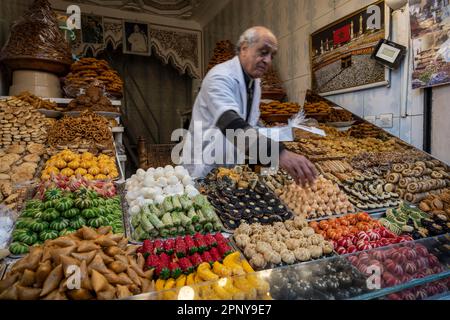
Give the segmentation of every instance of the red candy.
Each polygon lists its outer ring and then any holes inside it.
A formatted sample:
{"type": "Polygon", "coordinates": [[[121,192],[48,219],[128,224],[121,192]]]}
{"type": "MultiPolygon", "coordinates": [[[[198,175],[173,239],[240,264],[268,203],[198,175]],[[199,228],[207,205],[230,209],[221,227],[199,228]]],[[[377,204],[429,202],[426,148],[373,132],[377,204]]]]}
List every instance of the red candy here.
{"type": "Polygon", "coordinates": [[[428,260],[429,266],[434,267],[439,265],[439,261],[437,257],[433,255],[429,255],[428,258],[428,260]]]}
{"type": "Polygon", "coordinates": [[[347,248],[347,252],[349,253],[353,253],[358,251],[357,247],[353,245],[351,245],[347,248]]]}
{"type": "Polygon", "coordinates": [[[346,254],[347,252],[347,250],[343,247],[338,247],[336,250],[336,252],[340,255],[346,254]]]}
{"type": "Polygon", "coordinates": [[[403,268],[399,265],[398,264],[391,270],[395,275],[399,276],[403,276],[404,274],[403,268]]]}
{"type": "Polygon", "coordinates": [[[375,259],[381,262],[385,260],[386,259],[386,255],[384,250],[377,250],[373,252],[372,255],[375,259]]]}
{"type": "Polygon", "coordinates": [[[410,261],[408,262],[404,265],[405,272],[406,272],[411,275],[415,274],[417,272],[417,268],[414,262],[410,261]]]}
{"type": "Polygon", "coordinates": [[[404,255],[399,251],[395,252],[391,255],[391,258],[399,264],[404,264],[406,262],[406,258],[405,255],[404,255]]]}
{"type": "Polygon", "coordinates": [[[423,257],[419,257],[421,258],[418,258],[415,262],[418,269],[419,270],[423,270],[427,268],[428,268],[428,259],[423,257]]]}
{"type": "Polygon", "coordinates": [[[370,239],[369,235],[366,232],[362,231],[358,233],[357,236],[359,240],[369,241],[370,239]]]}
{"type": "Polygon", "coordinates": [[[422,245],[417,245],[415,249],[416,253],[421,256],[424,257],[428,256],[429,253],[427,249],[422,245]]]}
{"type": "Polygon", "coordinates": [[[369,230],[368,235],[371,241],[375,241],[380,240],[381,236],[376,232],[374,231],[370,231],[369,230]]]}
{"type": "Polygon", "coordinates": [[[427,298],[428,296],[426,289],[418,289],[417,291],[416,289],[415,295],[417,300],[423,300],[427,298]]]}

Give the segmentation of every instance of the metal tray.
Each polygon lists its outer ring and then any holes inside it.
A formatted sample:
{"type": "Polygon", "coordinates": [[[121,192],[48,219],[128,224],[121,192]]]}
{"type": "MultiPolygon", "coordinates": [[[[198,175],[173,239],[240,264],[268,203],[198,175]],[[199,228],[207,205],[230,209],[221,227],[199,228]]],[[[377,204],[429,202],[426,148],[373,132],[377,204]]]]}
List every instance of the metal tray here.
{"type": "MultiPolygon", "coordinates": [[[[96,111],[93,112],[104,117],[108,118],[113,119],[117,118],[121,116],[121,114],[117,112],[96,111]]],[[[81,113],[81,111],[67,111],[63,113],[65,114],[63,115],[72,116],[79,116],[81,113]]]]}
{"type": "Polygon", "coordinates": [[[43,109],[38,109],[39,112],[43,114],[48,118],[58,118],[63,115],[63,113],[59,111],[43,109]]]}

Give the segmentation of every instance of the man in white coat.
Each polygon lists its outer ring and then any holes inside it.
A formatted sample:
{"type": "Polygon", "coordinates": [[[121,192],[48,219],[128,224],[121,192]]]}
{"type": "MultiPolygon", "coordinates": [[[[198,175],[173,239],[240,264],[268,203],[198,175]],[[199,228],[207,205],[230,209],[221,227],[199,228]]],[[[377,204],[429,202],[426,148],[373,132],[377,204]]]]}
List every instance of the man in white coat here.
{"type": "MultiPolygon", "coordinates": [[[[232,165],[229,160],[233,153],[245,152],[247,157],[251,146],[246,146],[245,151],[237,146],[235,140],[224,138],[230,130],[240,130],[249,131],[256,127],[260,116],[259,109],[261,94],[260,79],[271,67],[272,61],[278,50],[278,41],[271,31],[264,27],[252,27],[244,32],[239,39],[236,57],[216,66],[210,70],[204,79],[199,93],[194,104],[188,138],[185,137],[182,155],[182,163],[190,172],[193,177],[203,177],[212,169],[217,166],[232,165]],[[211,162],[204,159],[208,157],[215,158],[211,162]]],[[[269,155],[277,155],[278,165],[289,173],[298,183],[303,184],[314,181],[316,174],[314,165],[303,156],[291,152],[285,149],[281,143],[277,143],[257,133],[258,144],[263,140],[268,148],[269,155]]]]}

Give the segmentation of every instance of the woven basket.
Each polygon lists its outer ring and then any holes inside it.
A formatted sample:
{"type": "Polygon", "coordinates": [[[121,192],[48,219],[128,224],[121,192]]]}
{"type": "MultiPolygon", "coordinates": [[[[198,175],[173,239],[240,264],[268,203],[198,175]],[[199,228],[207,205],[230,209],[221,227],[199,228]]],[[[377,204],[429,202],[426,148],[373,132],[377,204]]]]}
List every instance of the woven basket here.
{"type": "Polygon", "coordinates": [[[171,154],[172,150],[176,144],[147,144],[146,146],[147,160],[146,165],[143,169],[147,170],[149,168],[165,167],[167,165],[172,165],[173,163],[171,159],[171,154]]]}

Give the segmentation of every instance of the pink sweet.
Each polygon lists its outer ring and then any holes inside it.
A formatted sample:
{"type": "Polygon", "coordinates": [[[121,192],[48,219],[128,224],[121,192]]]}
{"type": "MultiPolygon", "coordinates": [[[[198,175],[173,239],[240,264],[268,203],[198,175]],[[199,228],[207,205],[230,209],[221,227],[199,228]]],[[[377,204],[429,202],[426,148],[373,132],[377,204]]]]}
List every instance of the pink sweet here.
{"type": "Polygon", "coordinates": [[[404,266],[405,272],[406,272],[411,275],[413,275],[417,272],[417,268],[415,263],[411,261],[408,261],[404,266]]]}
{"type": "Polygon", "coordinates": [[[365,232],[364,231],[360,231],[357,235],[358,239],[360,240],[369,241],[370,239],[369,235],[365,232]]]}
{"type": "Polygon", "coordinates": [[[357,247],[353,245],[351,245],[347,248],[347,252],[349,253],[353,253],[358,251],[357,247]]]}
{"type": "Polygon", "coordinates": [[[399,264],[404,264],[406,261],[406,256],[401,253],[400,251],[396,251],[398,252],[394,252],[390,257],[399,264]]]}

